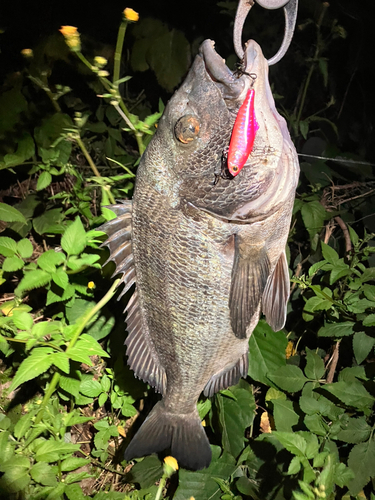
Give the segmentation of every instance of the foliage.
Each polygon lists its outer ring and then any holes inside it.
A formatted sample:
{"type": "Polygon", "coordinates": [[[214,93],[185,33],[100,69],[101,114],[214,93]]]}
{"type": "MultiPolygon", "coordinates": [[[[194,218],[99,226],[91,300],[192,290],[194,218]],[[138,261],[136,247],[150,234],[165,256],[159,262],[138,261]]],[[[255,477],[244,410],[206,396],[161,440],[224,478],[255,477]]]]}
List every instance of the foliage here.
{"type": "MultiPolygon", "coordinates": [[[[16,82],[8,83],[0,97],[0,133],[2,141],[0,163],[9,188],[2,190],[0,206],[0,283],[2,295],[0,302],[0,494],[2,498],[58,499],[79,500],[84,498],[146,500],[167,498],[283,500],[374,498],[375,467],[374,372],[375,281],[374,236],[370,218],[375,182],[371,169],[353,154],[343,153],[337,147],[339,130],[324,113],[334,105],[331,97],[325,110],[319,112],[320,121],[336,132],[329,144],[325,132],[310,129],[318,117],[316,109],[310,114],[309,94],[316,68],[322,77],[320,85],[326,89],[329,81],[327,46],[345,33],[337,23],[327,21],[327,4],[317,18],[305,21],[316,28],[316,53],[305,61],[306,79],[302,82],[297,105],[285,110],[296,145],[312,146],[317,137],[326,139],[324,160],[301,163],[301,180],[294,211],[288,251],[293,282],[286,329],[276,333],[261,319],[249,342],[250,358],[248,378],[210,399],[202,398],[197,407],[211,439],[213,459],[208,469],[196,472],[180,470],[152,455],[128,464],[123,459],[123,449],[129,440],[131,426],[153,397],[147,386],[135,378],[124,362],[124,319],[112,300],[118,280],[111,283],[101,244],[105,235],[96,228],[114,215],[106,206],[117,198],[131,197],[134,169],[154,131],[164,106],[160,103],[157,113],[128,90],[129,76],[120,78],[120,59],[128,21],[124,18],[119,30],[112,81],[103,56],[85,57],[77,29],[61,31],[80,67],[92,73],[94,81],[86,75],[88,87],[100,95],[93,105],[74,97],[74,91],[62,85],[52,85],[37,56],[16,82]]],[[[163,86],[171,90],[180,80],[188,66],[191,48],[185,36],[157,20],[145,20],[134,27],[134,43],[130,59],[134,70],[144,71],[150,66],[163,86]],[[171,53],[167,68],[160,55],[167,43],[171,53]]],[[[232,2],[220,2],[220,6],[232,15],[232,2]]]]}

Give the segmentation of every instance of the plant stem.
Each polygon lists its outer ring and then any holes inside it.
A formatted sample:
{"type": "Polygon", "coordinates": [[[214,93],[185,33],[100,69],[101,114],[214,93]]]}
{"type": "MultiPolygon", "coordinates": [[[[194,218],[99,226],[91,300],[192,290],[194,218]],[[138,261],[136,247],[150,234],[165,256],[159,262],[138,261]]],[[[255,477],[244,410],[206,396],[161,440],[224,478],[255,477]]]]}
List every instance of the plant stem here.
{"type": "MultiPolygon", "coordinates": [[[[92,170],[95,176],[101,178],[101,176],[87,149],[84,144],[80,136],[77,133],[76,141],[82,151],[92,170]]],[[[109,187],[103,187],[107,193],[109,199],[112,204],[116,204],[115,199],[112,193],[111,192],[109,187]]]]}
{"type": "MultiPolygon", "coordinates": [[[[75,332],[65,352],[68,356],[70,350],[74,347],[84,329],[89,322],[102,307],[111,299],[114,294],[120,279],[114,281],[111,287],[101,300],[91,309],[81,316],[77,321],[75,332]]],[[[61,376],[59,372],[55,372],[50,384],[45,394],[39,411],[36,417],[35,424],[39,424],[42,419],[44,411],[52,395],[55,391],[61,376]]]]}
{"type": "Polygon", "coordinates": [[[127,21],[123,21],[120,26],[119,29],[118,33],[114,59],[113,85],[114,83],[114,86],[119,79],[120,77],[120,71],[121,59],[123,47],[124,39],[127,26],[127,21]]]}
{"type": "Polygon", "coordinates": [[[160,500],[164,488],[166,483],[167,476],[164,474],[161,479],[159,485],[156,496],[155,495],[155,500],[160,500]]]}

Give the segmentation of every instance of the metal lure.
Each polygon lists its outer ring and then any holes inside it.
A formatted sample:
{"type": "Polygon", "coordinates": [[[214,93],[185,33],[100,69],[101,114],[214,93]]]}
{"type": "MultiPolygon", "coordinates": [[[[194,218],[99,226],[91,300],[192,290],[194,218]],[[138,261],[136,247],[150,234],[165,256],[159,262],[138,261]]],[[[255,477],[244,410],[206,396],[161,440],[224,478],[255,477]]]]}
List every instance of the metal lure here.
{"type": "Polygon", "coordinates": [[[249,89],[245,99],[238,112],[233,129],[229,147],[227,164],[228,169],[232,176],[235,176],[239,174],[252,151],[256,133],[259,128],[259,125],[255,118],[254,107],[255,89],[249,89]]]}

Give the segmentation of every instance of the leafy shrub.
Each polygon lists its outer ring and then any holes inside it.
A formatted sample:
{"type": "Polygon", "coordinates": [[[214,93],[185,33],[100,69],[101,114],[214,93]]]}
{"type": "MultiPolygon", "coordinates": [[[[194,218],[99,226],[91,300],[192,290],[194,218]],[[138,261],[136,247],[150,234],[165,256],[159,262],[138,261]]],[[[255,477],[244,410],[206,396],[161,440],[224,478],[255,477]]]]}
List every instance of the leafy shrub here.
{"type": "MultiPolygon", "coordinates": [[[[152,456],[127,464],[123,459],[123,446],[129,439],[129,428],[153,396],[146,385],[135,379],[123,360],[124,320],[113,300],[118,279],[111,284],[101,244],[105,235],[95,228],[114,216],[107,206],[118,198],[131,197],[135,166],[152,135],[164,105],[154,114],[145,103],[122,99],[119,89],[130,77],[120,78],[119,64],[115,61],[112,82],[101,55],[89,60],[82,54],[78,30],[64,28],[62,32],[79,62],[93,71],[102,98],[94,110],[82,101],[67,100],[72,90],[62,86],[50,87],[47,76],[36,65],[0,95],[1,167],[11,181],[0,205],[1,236],[0,241],[2,298],[0,304],[1,399],[0,428],[0,491],[3,498],[58,499],[158,499],[163,495],[176,500],[237,499],[326,499],[375,498],[374,382],[375,298],[374,236],[366,227],[366,217],[371,211],[375,182],[370,168],[329,145],[320,161],[301,163],[301,181],[295,207],[288,249],[293,282],[286,330],[275,333],[262,319],[250,339],[249,378],[209,399],[202,398],[197,407],[211,437],[213,458],[210,467],[198,473],[180,469],[176,482],[176,469],[152,456]],[[17,188],[21,193],[21,201],[12,204],[17,188]],[[36,107],[31,96],[36,94],[40,105],[36,107]]],[[[315,140],[310,128],[318,114],[303,115],[313,74],[317,68],[327,86],[328,70],[322,28],[323,15],[319,17],[316,50],[301,90],[304,98],[294,112],[286,112],[296,142],[315,140]]],[[[132,65],[142,70],[147,63],[158,73],[158,45],[152,46],[146,32],[147,22],[158,33],[158,44],[171,43],[174,54],[187,49],[186,38],[150,20],[136,29],[132,65]]],[[[173,89],[187,67],[176,64],[168,68],[171,78],[164,85],[173,89]]],[[[116,61],[120,61],[127,20],[120,25],[116,61]]],[[[330,32],[331,41],[341,32],[334,22],[330,32]]],[[[328,127],[339,133],[331,120],[328,127]]],[[[158,79],[169,77],[161,71],[158,79]]]]}

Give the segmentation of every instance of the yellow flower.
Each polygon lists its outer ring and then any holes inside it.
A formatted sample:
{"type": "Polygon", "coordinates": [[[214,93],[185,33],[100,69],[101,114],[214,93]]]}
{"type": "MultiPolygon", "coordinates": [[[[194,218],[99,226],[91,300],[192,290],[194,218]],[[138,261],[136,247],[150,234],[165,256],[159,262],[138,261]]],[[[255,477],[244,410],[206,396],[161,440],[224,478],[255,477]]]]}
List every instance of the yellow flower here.
{"type": "Polygon", "coordinates": [[[296,354],[296,350],[292,341],[288,341],[288,344],[286,348],[286,358],[288,359],[296,354]]]}
{"type": "Polygon", "coordinates": [[[64,37],[69,37],[79,35],[77,27],[69,26],[62,26],[59,31],[63,34],[64,37]]]}
{"type": "Polygon", "coordinates": [[[107,59],[101,56],[96,56],[94,59],[95,64],[99,67],[103,67],[108,63],[107,59]]]}
{"type": "Polygon", "coordinates": [[[177,471],[179,467],[178,468],[178,463],[176,459],[175,458],[171,456],[168,456],[164,458],[164,462],[165,464],[173,469],[173,471],[177,471]]]}
{"type": "Polygon", "coordinates": [[[99,70],[97,74],[98,74],[99,77],[105,77],[109,76],[109,72],[105,70],[99,70]]]}
{"type": "Polygon", "coordinates": [[[61,32],[65,39],[65,41],[69,47],[72,51],[76,52],[80,51],[81,47],[80,35],[77,28],[72,26],[62,26],[59,31],[61,32]]]}
{"type": "Polygon", "coordinates": [[[139,19],[139,14],[132,9],[130,8],[125,8],[123,12],[124,16],[126,20],[131,21],[137,22],[139,19]]]}
{"type": "Polygon", "coordinates": [[[92,289],[96,288],[95,287],[95,283],[93,281],[89,281],[91,282],[88,282],[87,288],[92,289]]]}
{"type": "Polygon", "coordinates": [[[23,56],[27,58],[29,58],[33,57],[33,50],[28,48],[21,50],[22,57],[23,56]]]}

